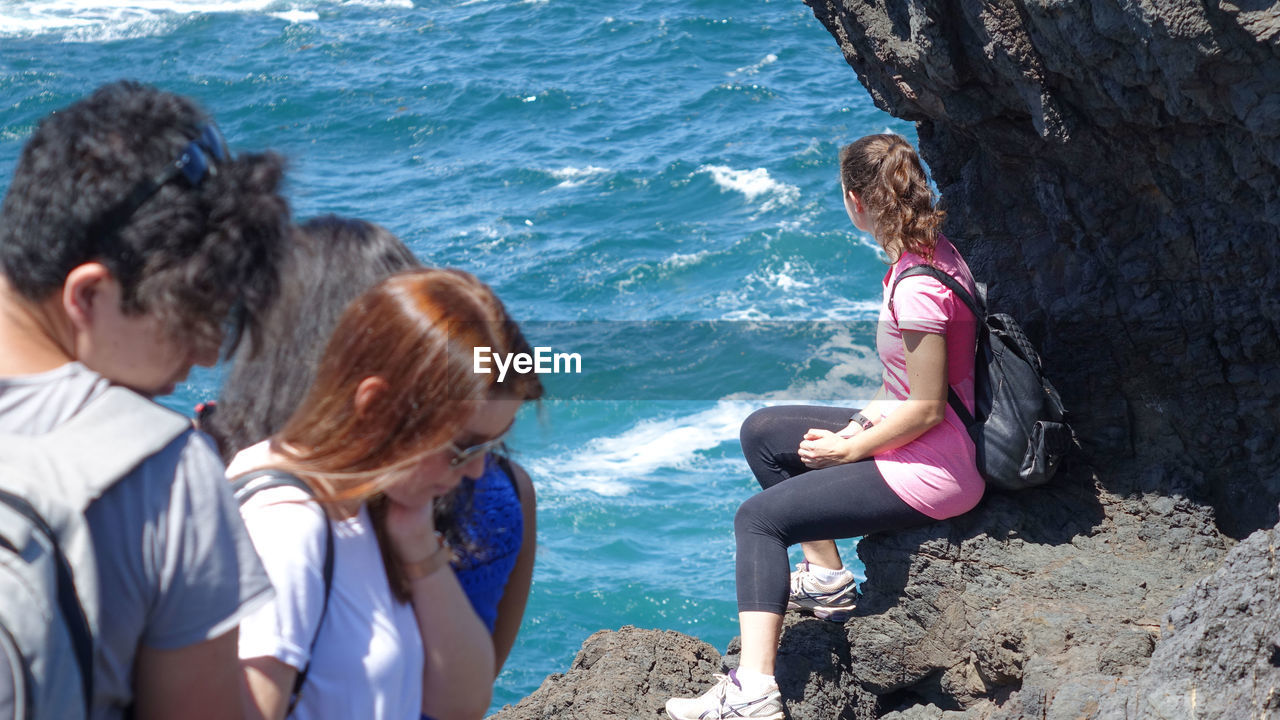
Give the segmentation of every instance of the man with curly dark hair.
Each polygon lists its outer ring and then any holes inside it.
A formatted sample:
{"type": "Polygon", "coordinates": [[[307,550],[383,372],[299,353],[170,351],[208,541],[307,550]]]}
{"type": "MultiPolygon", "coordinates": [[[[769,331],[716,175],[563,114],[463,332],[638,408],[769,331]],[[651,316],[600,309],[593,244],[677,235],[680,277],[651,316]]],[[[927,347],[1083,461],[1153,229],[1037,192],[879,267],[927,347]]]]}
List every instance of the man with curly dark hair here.
{"type": "MultiPolygon", "coordinates": [[[[42,437],[75,418],[106,394],[147,397],[170,393],[195,364],[210,365],[245,332],[257,334],[257,319],[276,294],[287,235],[288,205],[278,191],[284,168],[275,154],[230,154],[214,123],[191,100],[132,82],[116,82],[45,118],[24,148],[0,212],[0,434],[42,437]]],[[[83,686],[92,718],[235,718],[241,715],[236,632],[240,620],[272,592],[223,478],[223,467],[208,438],[179,423],[173,438],[90,500],[82,515],[92,542],[88,572],[70,557],[76,586],[92,631],[93,671],[83,686]]],[[[10,491],[14,482],[5,474],[0,483],[10,491]]],[[[38,494],[29,483],[16,490],[38,494]]]]}

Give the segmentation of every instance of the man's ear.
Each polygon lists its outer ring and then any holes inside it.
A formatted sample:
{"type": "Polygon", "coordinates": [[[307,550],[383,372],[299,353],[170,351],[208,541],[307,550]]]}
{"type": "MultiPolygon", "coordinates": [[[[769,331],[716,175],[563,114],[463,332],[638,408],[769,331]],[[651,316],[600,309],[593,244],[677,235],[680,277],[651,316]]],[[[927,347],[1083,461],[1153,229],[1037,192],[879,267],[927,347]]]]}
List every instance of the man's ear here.
{"type": "Polygon", "coordinates": [[[121,300],[120,288],[110,270],[100,263],[90,262],[76,267],[69,272],[63,284],[61,302],[64,311],[74,326],[81,328],[87,327],[93,322],[96,312],[101,312],[101,308],[108,307],[105,303],[114,303],[117,308],[121,300]]]}
{"type": "Polygon", "coordinates": [[[389,385],[386,380],[379,376],[370,376],[363,379],[357,387],[354,400],[356,416],[362,418],[367,418],[381,399],[389,390],[389,385]]]}

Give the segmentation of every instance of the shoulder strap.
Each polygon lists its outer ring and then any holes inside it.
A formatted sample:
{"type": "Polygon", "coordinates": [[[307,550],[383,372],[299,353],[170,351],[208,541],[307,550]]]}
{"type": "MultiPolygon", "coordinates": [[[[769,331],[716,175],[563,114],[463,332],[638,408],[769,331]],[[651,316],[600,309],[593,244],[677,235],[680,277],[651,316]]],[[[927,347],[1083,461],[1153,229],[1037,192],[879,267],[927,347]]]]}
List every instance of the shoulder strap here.
{"type": "MultiPolygon", "coordinates": [[[[936,279],[953,292],[964,302],[974,315],[976,323],[981,327],[985,318],[985,310],[980,307],[970,292],[960,283],[947,273],[935,267],[925,264],[912,266],[901,272],[895,280],[890,291],[889,305],[892,313],[893,294],[899,282],[908,277],[925,275],[936,279]]],[[[966,408],[955,389],[948,385],[948,403],[967,428],[976,423],[973,414],[966,408]]],[[[975,369],[975,380],[977,374],[975,369]]]]}
{"type": "MultiPolygon", "coordinates": [[[[58,535],[34,507],[22,497],[4,490],[0,490],[0,502],[24,518],[35,531],[43,535],[50,548],[55,568],[56,605],[66,627],[79,672],[85,707],[85,717],[90,718],[93,696],[93,651],[94,641],[87,615],[77,593],[70,563],[62,550],[58,535]]],[[[21,554],[20,549],[9,542],[7,538],[0,536],[0,541],[10,553],[21,554]]]]}
{"type": "Polygon", "coordinates": [[[40,479],[42,491],[57,492],[60,504],[81,511],[116,482],[192,427],[190,420],[123,387],[112,386],[64,423],[44,435],[30,436],[0,434],[0,452],[6,460],[19,462],[40,479]]]}
{"type": "Polygon", "coordinates": [[[935,267],[925,264],[920,264],[906,269],[896,278],[890,293],[890,304],[892,308],[892,298],[898,284],[907,277],[926,275],[937,280],[953,292],[971,311],[979,323],[985,318],[985,308],[980,306],[972,294],[960,283],[947,273],[935,267]]]}
{"type": "MultiPolygon", "coordinates": [[[[263,469],[239,475],[232,482],[233,493],[239,505],[243,506],[248,500],[261,491],[281,487],[291,487],[299,489],[315,498],[315,493],[311,486],[296,476],[278,469],[263,469]]],[[[326,532],[325,557],[322,570],[324,593],[320,618],[311,642],[308,661],[304,667],[300,669],[295,679],[286,713],[286,717],[292,714],[300,698],[301,690],[305,683],[320,631],[326,616],[332,585],[334,569],[334,540],[332,527],[326,514],[325,524],[326,532]]]]}
{"type": "Polygon", "coordinates": [[[0,461],[4,475],[3,485],[13,499],[26,505],[25,509],[12,502],[5,503],[24,516],[28,509],[42,520],[31,524],[55,539],[73,580],[70,591],[76,593],[77,609],[60,589],[58,601],[72,632],[84,632],[84,628],[75,628],[81,618],[85,619],[90,646],[99,628],[98,573],[92,539],[84,514],[87,507],[120,480],[193,427],[188,419],[120,386],[110,386],[63,423],[47,433],[34,435],[0,434],[0,461]]]}

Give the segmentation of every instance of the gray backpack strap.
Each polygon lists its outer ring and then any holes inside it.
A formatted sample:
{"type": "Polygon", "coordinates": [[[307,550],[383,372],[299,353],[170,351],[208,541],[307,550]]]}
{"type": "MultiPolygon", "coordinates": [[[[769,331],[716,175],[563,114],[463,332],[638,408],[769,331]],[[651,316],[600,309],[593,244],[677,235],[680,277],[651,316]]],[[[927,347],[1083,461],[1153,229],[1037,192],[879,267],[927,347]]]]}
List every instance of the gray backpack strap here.
{"type": "Polygon", "coordinates": [[[42,479],[39,491],[59,491],[59,503],[80,511],[145,460],[163,449],[193,425],[189,419],[123,387],[113,386],[94,399],[65,423],[40,436],[0,435],[0,451],[6,459],[28,465],[42,479]],[[52,487],[47,484],[49,479],[56,479],[58,484],[52,487]]]}
{"type": "Polygon", "coordinates": [[[67,686],[71,673],[62,658],[73,659],[85,719],[90,717],[93,694],[93,658],[94,636],[75,584],[71,564],[61,549],[57,534],[34,507],[20,496],[0,489],[0,504],[7,512],[0,524],[0,550],[13,554],[5,560],[24,558],[28,564],[41,562],[45,571],[16,562],[6,568],[7,572],[25,574],[27,582],[23,583],[26,595],[5,598],[4,603],[15,602],[31,609],[17,614],[11,606],[0,609],[0,645],[4,650],[6,664],[16,680],[21,677],[21,685],[10,685],[15,694],[14,702],[29,716],[38,706],[44,717],[58,716],[78,705],[67,686]],[[61,627],[31,627],[27,622],[37,617],[36,612],[53,615],[51,623],[61,620],[61,627]],[[38,688],[32,687],[35,674],[45,679],[38,688]],[[32,648],[39,648],[34,659],[26,656],[32,648]],[[21,620],[12,623],[14,614],[21,620]]]}
{"type": "Polygon", "coordinates": [[[16,688],[15,702],[28,717],[87,718],[93,695],[93,651],[98,624],[97,571],[90,532],[83,511],[115,483],[191,428],[190,421],[124,388],[110,387],[60,426],[43,435],[0,434],[0,554],[4,559],[4,596],[0,598],[0,652],[12,678],[22,677],[22,685],[16,688]]]}

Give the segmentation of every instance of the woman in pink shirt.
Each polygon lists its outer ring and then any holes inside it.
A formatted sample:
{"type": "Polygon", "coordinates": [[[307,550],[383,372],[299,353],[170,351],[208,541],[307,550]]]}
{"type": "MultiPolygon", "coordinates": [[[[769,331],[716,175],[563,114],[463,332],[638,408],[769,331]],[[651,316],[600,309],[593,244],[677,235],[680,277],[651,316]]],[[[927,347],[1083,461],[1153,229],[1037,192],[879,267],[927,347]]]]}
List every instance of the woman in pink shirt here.
{"type": "Polygon", "coordinates": [[[905,269],[927,263],[948,273],[972,293],[975,281],[962,257],[938,229],[943,220],[916,152],[902,136],[885,134],[863,137],[840,152],[842,193],[846,210],[855,227],[874,236],[892,263],[885,276],[876,342],[883,368],[881,388],[863,409],[809,406],[774,406],[754,412],[740,430],[743,451],[763,491],[744,502],[735,517],[737,589],[742,648],[740,667],[699,698],[669,700],[666,713],[676,720],[728,717],[783,719],[781,698],[773,674],[784,611],[790,607],[841,623],[851,615],[857,593],[852,574],[844,567],[833,540],[916,526],[966,513],[980,501],[985,485],[976,467],[974,444],[947,399],[950,386],[971,411],[974,401],[975,317],[962,300],[933,277],[912,275],[894,286],[905,269]],[[800,542],[806,558],[788,578],[787,547],[800,542]]]}

